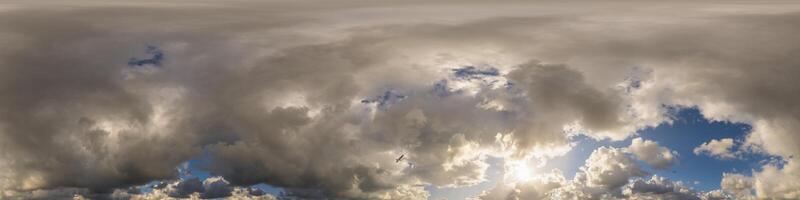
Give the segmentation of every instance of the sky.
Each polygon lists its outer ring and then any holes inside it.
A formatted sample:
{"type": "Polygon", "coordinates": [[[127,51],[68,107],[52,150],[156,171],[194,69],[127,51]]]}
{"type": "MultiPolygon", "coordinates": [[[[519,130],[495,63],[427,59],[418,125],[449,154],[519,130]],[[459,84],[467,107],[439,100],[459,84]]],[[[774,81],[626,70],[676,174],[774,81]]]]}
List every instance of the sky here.
{"type": "Polygon", "coordinates": [[[500,1],[280,0],[190,1],[0,0],[0,199],[110,199],[423,200],[656,199],[661,200],[800,199],[800,63],[800,4],[792,1],[662,1],[648,0],[500,1]]]}

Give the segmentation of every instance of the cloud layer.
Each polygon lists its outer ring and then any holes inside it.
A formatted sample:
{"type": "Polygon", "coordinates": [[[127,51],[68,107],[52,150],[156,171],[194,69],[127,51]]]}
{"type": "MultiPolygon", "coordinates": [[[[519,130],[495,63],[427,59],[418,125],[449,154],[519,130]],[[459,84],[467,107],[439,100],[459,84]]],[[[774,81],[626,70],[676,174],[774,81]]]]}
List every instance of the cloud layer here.
{"type": "MultiPolygon", "coordinates": [[[[766,164],[749,175],[725,174],[718,193],[705,193],[645,172],[636,160],[661,170],[678,163],[679,155],[653,141],[636,138],[628,148],[601,147],[595,150],[572,181],[555,171],[525,183],[500,184],[480,197],[530,199],[553,197],[585,199],[615,198],[668,199],[727,197],[800,198],[800,165],[796,159],[800,150],[800,88],[797,80],[799,43],[796,6],[766,4],[752,8],[735,4],[699,3],[648,4],[635,2],[537,3],[504,2],[500,3],[469,2],[459,6],[428,2],[340,2],[322,5],[316,3],[243,1],[230,5],[212,2],[179,3],[67,2],[0,3],[0,127],[0,198],[44,198],[66,194],[123,195],[120,191],[155,181],[178,180],[177,167],[193,158],[207,156],[212,161],[202,168],[220,177],[203,181],[194,179],[175,182],[146,195],[208,198],[249,194],[245,187],[262,182],[285,189],[288,196],[306,198],[380,199],[427,199],[424,186],[463,187],[484,181],[490,155],[510,160],[543,159],[561,155],[572,148],[571,138],[580,134],[596,139],[622,140],[633,137],[637,130],[672,121],[668,107],[697,107],[708,119],[751,124],[753,129],[740,145],[749,152],[777,156],[782,162],[766,164]]],[[[731,139],[714,140],[695,148],[695,152],[728,159],[731,139]]]]}

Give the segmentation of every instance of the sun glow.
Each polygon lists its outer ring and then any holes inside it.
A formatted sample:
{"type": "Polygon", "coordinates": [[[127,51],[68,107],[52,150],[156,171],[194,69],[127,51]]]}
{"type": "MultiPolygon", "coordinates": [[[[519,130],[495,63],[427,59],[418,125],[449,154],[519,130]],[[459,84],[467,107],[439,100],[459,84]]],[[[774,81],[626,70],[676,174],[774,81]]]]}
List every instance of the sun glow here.
{"type": "Polygon", "coordinates": [[[522,161],[523,162],[516,163],[512,168],[512,175],[515,181],[522,182],[526,182],[534,178],[535,170],[534,168],[529,166],[528,162],[522,161]]]}

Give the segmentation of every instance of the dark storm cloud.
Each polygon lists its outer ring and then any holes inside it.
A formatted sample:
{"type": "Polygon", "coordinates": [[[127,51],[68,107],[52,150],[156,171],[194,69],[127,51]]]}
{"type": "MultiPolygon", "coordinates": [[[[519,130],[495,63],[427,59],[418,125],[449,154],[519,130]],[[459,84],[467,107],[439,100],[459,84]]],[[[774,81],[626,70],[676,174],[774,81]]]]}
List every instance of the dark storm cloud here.
{"type": "Polygon", "coordinates": [[[109,33],[69,19],[53,22],[53,18],[64,17],[57,14],[4,12],[2,23],[8,33],[24,35],[30,39],[11,45],[12,52],[5,52],[0,60],[0,97],[0,122],[2,129],[0,144],[4,152],[2,156],[11,171],[12,182],[6,182],[19,189],[49,188],[63,186],[88,188],[98,191],[107,191],[114,188],[144,183],[154,179],[168,178],[175,175],[171,170],[196,150],[182,142],[179,136],[168,134],[157,137],[143,130],[152,122],[153,108],[143,96],[125,87],[119,69],[120,64],[124,65],[126,50],[114,47],[122,44],[112,41],[100,41],[92,46],[79,42],[99,38],[107,38],[109,33]],[[113,132],[100,128],[102,121],[112,119],[132,128],[113,132]]]}

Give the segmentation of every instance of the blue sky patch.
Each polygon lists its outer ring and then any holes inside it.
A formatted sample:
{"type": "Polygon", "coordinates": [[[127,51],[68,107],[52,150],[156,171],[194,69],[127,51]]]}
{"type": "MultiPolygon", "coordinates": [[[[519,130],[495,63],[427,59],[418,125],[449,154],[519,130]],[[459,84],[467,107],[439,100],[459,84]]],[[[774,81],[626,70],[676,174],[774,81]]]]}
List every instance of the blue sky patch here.
{"type": "Polygon", "coordinates": [[[473,66],[465,66],[465,67],[453,69],[453,73],[456,78],[464,79],[468,80],[477,79],[488,76],[490,77],[495,76],[499,76],[500,74],[499,70],[491,67],[486,69],[480,69],[473,66]]]}
{"type": "Polygon", "coordinates": [[[140,59],[135,57],[131,58],[128,62],[128,65],[133,67],[149,65],[157,66],[161,66],[163,60],[165,56],[162,50],[155,46],[147,45],[145,51],[146,55],[147,54],[152,56],[149,58],[144,58],[140,59]]]}

